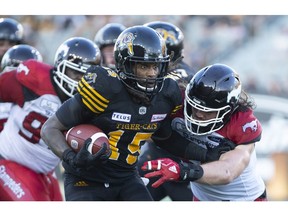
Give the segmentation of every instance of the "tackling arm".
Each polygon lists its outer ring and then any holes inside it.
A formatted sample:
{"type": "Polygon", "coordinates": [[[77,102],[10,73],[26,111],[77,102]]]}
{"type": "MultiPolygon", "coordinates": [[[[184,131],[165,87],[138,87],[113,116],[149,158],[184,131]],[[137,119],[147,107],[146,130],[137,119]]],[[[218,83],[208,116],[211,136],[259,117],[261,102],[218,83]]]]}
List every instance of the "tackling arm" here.
{"type": "Polygon", "coordinates": [[[207,162],[214,161],[218,160],[222,154],[226,152],[234,149],[236,145],[231,141],[222,137],[218,145],[211,148],[210,146],[206,146],[206,148],[203,147],[192,141],[190,141],[184,137],[174,130],[173,129],[171,135],[169,138],[165,139],[158,139],[152,136],[153,141],[161,148],[164,149],[175,156],[188,160],[195,160],[203,162],[207,162]]]}
{"type": "Polygon", "coordinates": [[[250,143],[252,144],[239,145],[232,151],[227,152],[221,155],[219,160],[210,163],[202,164],[201,166],[203,169],[204,175],[197,181],[198,183],[209,184],[217,185],[218,184],[227,184],[229,183],[239,176],[248,165],[250,160],[251,154],[254,150],[254,143],[250,143]]]}
{"type": "Polygon", "coordinates": [[[185,138],[183,137],[178,133],[176,131],[172,130],[171,135],[169,138],[165,139],[157,139],[157,137],[153,136],[152,135],[152,139],[156,145],[174,155],[175,156],[185,159],[192,160],[205,161],[207,151],[208,150],[196,144],[191,142],[185,138]]]}
{"type": "Polygon", "coordinates": [[[254,143],[246,145],[239,145],[233,150],[222,154],[219,161],[212,162],[200,165],[191,163],[182,162],[176,162],[168,158],[162,158],[155,160],[150,161],[146,161],[141,168],[142,170],[147,171],[152,171],[144,175],[148,178],[156,177],[160,177],[151,187],[158,187],[162,184],[167,181],[195,181],[199,183],[213,185],[224,184],[228,184],[241,174],[248,165],[250,160],[250,156],[254,149],[254,143]]]}

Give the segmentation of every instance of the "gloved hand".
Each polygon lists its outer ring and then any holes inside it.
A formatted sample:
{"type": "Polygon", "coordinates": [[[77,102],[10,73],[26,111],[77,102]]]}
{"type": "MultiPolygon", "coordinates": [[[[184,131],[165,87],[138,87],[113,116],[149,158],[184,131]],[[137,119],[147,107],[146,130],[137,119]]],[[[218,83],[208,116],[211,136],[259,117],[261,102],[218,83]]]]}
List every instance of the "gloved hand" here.
{"type": "MultiPolygon", "coordinates": [[[[222,154],[231,150],[235,149],[236,145],[231,140],[224,138],[218,138],[217,136],[218,139],[217,142],[218,145],[212,145],[214,146],[207,145],[207,149],[206,158],[205,162],[209,162],[219,160],[219,159],[221,155],[222,154]]],[[[217,138],[215,137],[213,137],[215,139],[217,138]]],[[[212,139],[212,138],[211,136],[210,139],[212,139]]],[[[209,136],[207,137],[209,138],[209,136]]]]}
{"type": "Polygon", "coordinates": [[[87,150],[89,145],[92,141],[91,137],[85,141],[83,146],[78,153],[75,152],[70,148],[64,151],[63,156],[63,161],[76,168],[87,168],[87,169],[93,166],[97,166],[102,162],[103,162],[109,158],[111,153],[111,149],[107,152],[107,147],[104,142],[102,146],[102,147],[97,153],[93,155],[87,150]]]}
{"type": "Polygon", "coordinates": [[[149,178],[160,176],[160,178],[152,184],[152,187],[156,188],[160,186],[162,184],[167,181],[175,181],[179,180],[180,176],[180,168],[178,163],[168,158],[161,158],[157,160],[145,161],[141,168],[144,171],[154,171],[144,175],[144,177],[149,178]]]}
{"type": "Polygon", "coordinates": [[[171,181],[194,181],[202,177],[203,175],[203,170],[201,166],[196,164],[188,163],[186,163],[182,161],[178,163],[169,158],[160,158],[160,159],[149,161],[144,162],[143,166],[140,168],[144,171],[154,171],[144,175],[144,177],[149,178],[160,176],[160,178],[152,184],[152,187],[156,188],[163,184],[164,182],[171,181]]]}

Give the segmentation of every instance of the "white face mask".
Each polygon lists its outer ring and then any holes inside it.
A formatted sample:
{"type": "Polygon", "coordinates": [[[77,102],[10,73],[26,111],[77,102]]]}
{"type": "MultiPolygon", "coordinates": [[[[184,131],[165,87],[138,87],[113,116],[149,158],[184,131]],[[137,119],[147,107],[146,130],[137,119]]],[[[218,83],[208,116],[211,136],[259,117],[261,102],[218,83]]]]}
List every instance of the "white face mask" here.
{"type": "Polygon", "coordinates": [[[78,81],[76,81],[67,76],[65,72],[66,67],[80,72],[84,74],[83,75],[87,72],[85,71],[91,66],[86,64],[83,64],[79,69],[79,65],[66,60],[64,60],[57,66],[57,70],[55,73],[54,80],[55,82],[59,87],[67,96],[72,97],[76,92],[78,81]]]}

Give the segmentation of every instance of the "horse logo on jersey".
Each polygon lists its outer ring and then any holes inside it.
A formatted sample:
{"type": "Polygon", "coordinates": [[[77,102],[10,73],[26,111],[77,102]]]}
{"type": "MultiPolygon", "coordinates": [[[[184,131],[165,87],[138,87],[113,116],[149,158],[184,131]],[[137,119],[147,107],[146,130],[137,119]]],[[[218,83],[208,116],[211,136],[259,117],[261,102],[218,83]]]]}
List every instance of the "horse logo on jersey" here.
{"type": "Polygon", "coordinates": [[[133,42],[135,39],[135,35],[134,37],[133,33],[129,32],[130,33],[123,34],[120,39],[119,42],[120,40],[119,44],[120,43],[119,45],[120,49],[127,48],[128,50],[128,54],[131,56],[135,55],[134,54],[133,46],[133,42]]]}
{"type": "Polygon", "coordinates": [[[25,72],[25,75],[28,75],[29,71],[28,67],[25,65],[23,65],[22,63],[18,65],[20,66],[17,67],[17,73],[19,73],[23,71],[25,72]]]}
{"type": "Polygon", "coordinates": [[[258,126],[257,123],[257,119],[254,120],[250,122],[245,124],[242,128],[242,129],[245,134],[245,131],[249,128],[251,128],[252,132],[255,131],[253,132],[257,131],[258,126]]]}

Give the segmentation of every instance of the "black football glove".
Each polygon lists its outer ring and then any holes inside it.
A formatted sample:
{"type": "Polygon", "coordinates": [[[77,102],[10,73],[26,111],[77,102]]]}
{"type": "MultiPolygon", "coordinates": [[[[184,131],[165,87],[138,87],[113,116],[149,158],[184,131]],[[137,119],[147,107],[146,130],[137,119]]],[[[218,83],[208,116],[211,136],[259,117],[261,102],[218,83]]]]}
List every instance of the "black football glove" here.
{"type": "Polygon", "coordinates": [[[210,137],[210,139],[219,139],[214,141],[216,141],[220,144],[213,146],[209,146],[208,144],[207,149],[206,158],[205,162],[207,162],[219,160],[219,159],[221,155],[222,154],[231,150],[235,149],[236,145],[230,140],[225,138],[215,137],[210,137]]]}
{"type": "Polygon", "coordinates": [[[70,148],[64,151],[63,156],[63,161],[75,168],[84,168],[89,169],[90,167],[97,166],[105,161],[110,157],[111,151],[112,150],[107,151],[107,145],[103,142],[102,147],[96,154],[92,154],[87,150],[89,145],[92,141],[91,137],[85,141],[85,142],[83,146],[78,153],[76,153],[71,149],[70,148]]]}

